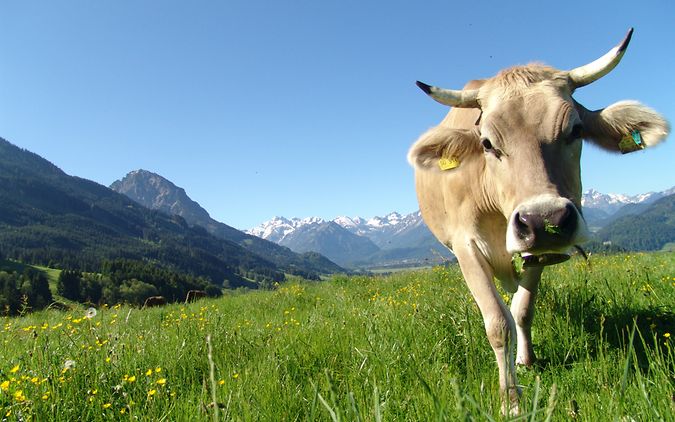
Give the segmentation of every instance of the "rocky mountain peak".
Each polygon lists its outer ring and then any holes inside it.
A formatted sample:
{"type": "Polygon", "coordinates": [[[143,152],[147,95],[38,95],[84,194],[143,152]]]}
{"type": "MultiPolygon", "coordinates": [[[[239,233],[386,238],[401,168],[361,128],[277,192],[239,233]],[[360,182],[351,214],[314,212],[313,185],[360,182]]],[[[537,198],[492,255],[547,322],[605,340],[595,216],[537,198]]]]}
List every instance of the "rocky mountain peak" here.
{"type": "Polygon", "coordinates": [[[174,183],[155,173],[142,169],[129,172],[123,179],[111,183],[110,188],[129,197],[136,202],[148,208],[158,210],[171,215],[179,215],[187,220],[201,222],[205,224],[210,221],[210,215],[198,203],[190,199],[183,188],[178,187],[174,183]]]}

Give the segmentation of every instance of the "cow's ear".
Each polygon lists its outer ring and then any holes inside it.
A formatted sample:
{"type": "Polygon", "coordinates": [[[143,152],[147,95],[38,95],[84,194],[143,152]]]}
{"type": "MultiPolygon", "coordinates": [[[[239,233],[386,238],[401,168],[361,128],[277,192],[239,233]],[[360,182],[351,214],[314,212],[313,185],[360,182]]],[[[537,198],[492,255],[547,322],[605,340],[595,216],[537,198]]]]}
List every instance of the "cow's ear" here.
{"type": "Polygon", "coordinates": [[[584,138],[608,151],[625,153],[653,146],[664,140],[668,135],[670,128],[668,123],[662,115],[636,101],[620,101],[602,110],[588,111],[580,105],[578,109],[584,125],[584,138]]]}
{"type": "Polygon", "coordinates": [[[422,170],[434,170],[441,171],[450,170],[460,166],[463,161],[471,154],[481,152],[477,130],[454,129],[442,126],[437,126],[424,133],[412,146],[408,154],[408,160],[411,165],[417,169],[422,170]]]}

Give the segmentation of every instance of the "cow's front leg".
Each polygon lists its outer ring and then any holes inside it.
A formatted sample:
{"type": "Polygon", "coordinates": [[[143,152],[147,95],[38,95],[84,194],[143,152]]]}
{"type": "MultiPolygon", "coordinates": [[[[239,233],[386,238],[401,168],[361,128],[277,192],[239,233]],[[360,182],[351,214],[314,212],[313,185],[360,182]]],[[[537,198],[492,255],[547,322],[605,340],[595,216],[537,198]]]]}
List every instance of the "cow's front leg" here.
{"type": "Polygon", "coordinates": [[[534,317],[534,309],[538,288],[542,273],[543,267],[531,267],[525,269],[517,291],[514,295],[511,307],[511,313],[515,321],[517,334],[517,354],[516,363],[520,365],[530,366],[534,364],[536,359],[532,343],[531,328],[534,317]]]}
{"type": "Polygon", "coordinates": [[[499,371],[499,382],[502,399],[502,413],[514,415],[519,413],[519,401],[520,391],[517,385],[513,354],[515,331],[514,321],[509,310],[502,300],[494,285],[493,278],[493,272],[489,264],[472,241],[455,249],[455,253],[467,284],[482,314],[488,339],[495,355],[499,371]]]}

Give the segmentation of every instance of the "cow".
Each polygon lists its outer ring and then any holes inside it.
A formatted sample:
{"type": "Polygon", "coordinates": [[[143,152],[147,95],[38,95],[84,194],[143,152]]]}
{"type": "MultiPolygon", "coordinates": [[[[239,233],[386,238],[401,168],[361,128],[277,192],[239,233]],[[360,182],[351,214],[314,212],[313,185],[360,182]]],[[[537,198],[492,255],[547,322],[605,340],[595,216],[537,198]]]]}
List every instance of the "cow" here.
{"type": "Polygon", "coordinates": [[[147,298],[146,299],[144,303],[143,308],[143,309],[151,307],[161,306],[166,304],[166,299],[162,296],[151,296],[147,298]]]}
{"type": "Polygon", "coordinates": [[[558,70],[542,64],[532,64],[505,69],[489,79],[471,81],[461,90],[449,90],[417,82],[418,86],[433,99],[452,108],[440,124],[427,131],[413,144],[408,154],[408,161],[414,167],[416,191],[423,219],[436,238],[454,252],[467,285],[481,312],[487,336],[497,361],[503,414],[517,414],[520,394],[515,371],[515,364],[530,366],[537,360],[532,346],[531,329],[538,286],[544,266],[558,263],[568,258],[570,250],[587,239],[588,231],[581,209],[580,159],[583,139],[607,151],[626,153],[655,145],[665,139],[670,130],[668,122],[655,111],[635,101],[621,101],[597,111],[589,111],[572,97],[574,91],[599,79],[615,68],[625,53],[633,32],[632,27],[622,42],[595,61],[569,71],[558,70]],[[499,279],[503,288],[514,295],[509,309],[496,290],[493,279],[499,279]]]}
{"type": "Polygon", "coordinates": [[[186,296],[185,303],[185,304],[196,301],[198,299],[203,298],[207,296],[206,292],[202,290],[189,290],[186,296]]]}

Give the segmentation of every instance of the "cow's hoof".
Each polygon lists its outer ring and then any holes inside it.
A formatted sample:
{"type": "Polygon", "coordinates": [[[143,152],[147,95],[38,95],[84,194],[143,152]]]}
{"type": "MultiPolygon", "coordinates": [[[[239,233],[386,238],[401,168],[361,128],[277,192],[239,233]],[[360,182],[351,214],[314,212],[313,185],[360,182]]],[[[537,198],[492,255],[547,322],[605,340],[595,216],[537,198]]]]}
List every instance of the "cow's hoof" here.
{"type": "Polygon", "coordinates": [[[502,389],[502,399],[501,414],[504,416],[516,416],[520,415],[519,402],[521,394],[521,390],[518,386],[514,386],[509,389],[508,393],[505,393],[502,389]]]}
{"type": "Polygon", "coordinates": [[[505,416],[515,417],[520,415],[520,413],[519,404],[517,400],[516,402],[504,403],[502,404],[501,413],[504,417],[505,416]]]}
{"type": "Polygon", "coordinates": [[[518,366],[530,368],[534,366],[537,361],[536,357],[533,355],[529,356],[517,356],[515,363],[518,366]]]}

